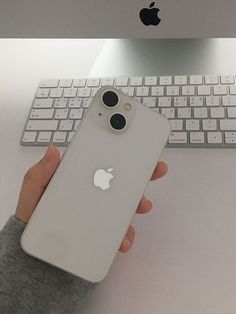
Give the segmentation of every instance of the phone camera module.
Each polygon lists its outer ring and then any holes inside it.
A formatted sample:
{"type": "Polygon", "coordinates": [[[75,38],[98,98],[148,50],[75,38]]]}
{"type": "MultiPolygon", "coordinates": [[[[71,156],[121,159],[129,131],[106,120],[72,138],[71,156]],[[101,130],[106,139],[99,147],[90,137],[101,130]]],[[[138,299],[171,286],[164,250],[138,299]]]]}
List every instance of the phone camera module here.
{"type": "Polygon", "coordinates": [[[118,95],[115,92],[111,91],[106,91],[102,96],[102,100],[105,106],[109,108],[113,108],[117,106],[119,101],[118,95]]]}
{"type": "Polygon", "coordinates": [[[114,130],[119,131],[123,130],[126,126],[127,124],[125,116],[119,113],[117,113],[113,114],[110,118],[109,123],[110,121],[110,125],[114,130]]]}

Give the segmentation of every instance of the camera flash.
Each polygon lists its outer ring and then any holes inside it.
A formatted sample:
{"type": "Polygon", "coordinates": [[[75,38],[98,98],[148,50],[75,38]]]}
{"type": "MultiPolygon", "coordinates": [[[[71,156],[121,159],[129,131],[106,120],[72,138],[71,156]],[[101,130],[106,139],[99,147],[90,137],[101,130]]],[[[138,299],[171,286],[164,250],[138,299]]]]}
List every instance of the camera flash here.
{"type": "Polygon", "coordinates": [[[131,104],[127,103],[124,104],[124,108],[126,111],[130,111],[132,107],[131,108],[131,104]]]}

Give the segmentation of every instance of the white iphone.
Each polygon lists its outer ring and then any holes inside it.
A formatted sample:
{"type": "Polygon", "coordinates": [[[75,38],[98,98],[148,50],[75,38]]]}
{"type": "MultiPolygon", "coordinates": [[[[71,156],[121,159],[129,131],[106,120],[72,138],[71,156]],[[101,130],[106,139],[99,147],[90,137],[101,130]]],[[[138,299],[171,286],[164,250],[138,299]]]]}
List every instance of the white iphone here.
{"type": "Polygon", "coordinates": [[[93,99],[84,118],[80,124],[55,173],[34,212],[21,237],[21,245],[24,251],[33,256],[91,282],[99,282],[106,276],[128,228],[167,141],[171,129],[169,121],[159,114],[153,111],[137,101],[111,86],[104,86],[97,93],[93,99]]]}

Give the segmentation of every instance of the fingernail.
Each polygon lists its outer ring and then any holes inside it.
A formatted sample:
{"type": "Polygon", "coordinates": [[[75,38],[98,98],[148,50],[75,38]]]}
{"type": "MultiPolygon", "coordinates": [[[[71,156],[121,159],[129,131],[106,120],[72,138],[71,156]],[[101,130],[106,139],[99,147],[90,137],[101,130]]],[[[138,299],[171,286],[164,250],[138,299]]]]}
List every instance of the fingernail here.
{"type": "Polygon", "coordinates": [[[50,145],[47,150],[43,158],[44,161],[50,161],[52,158],[53,147],[54,146],[50,145]]]}
{"type": "Polygon", "coordinates": [[[124,243],[124,245],[127,250],[131,247],[131,243],[129,239],[127,238],[125,238],[124,243]]]}
{"type": "Polygon", "coordinates": [[[146,199],[151,210],[152,206],[152,202],[148,199],[146,199]]]}

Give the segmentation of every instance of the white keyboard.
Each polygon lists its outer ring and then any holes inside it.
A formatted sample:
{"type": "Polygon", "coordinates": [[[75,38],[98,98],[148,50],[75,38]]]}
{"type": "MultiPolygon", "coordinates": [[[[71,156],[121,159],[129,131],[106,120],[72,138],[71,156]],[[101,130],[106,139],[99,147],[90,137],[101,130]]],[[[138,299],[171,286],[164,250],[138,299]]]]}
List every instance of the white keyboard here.
{"type": "Polygon", "coordinates": [[[41,81],[35,95],[21,138],[21,145],[39,146],[53,144],[60,146],[66,146],[71,140],[92,98],[100,87],[104,85],[113,85],[146,105],[155,111],[159,112],[169,119],[172,126],[172,130],[167,145],[169,147],[236,147],[236,76],[223,74],[221,75],[161,76],[102,78],[58,79],[45,80],[41,81]]]}

